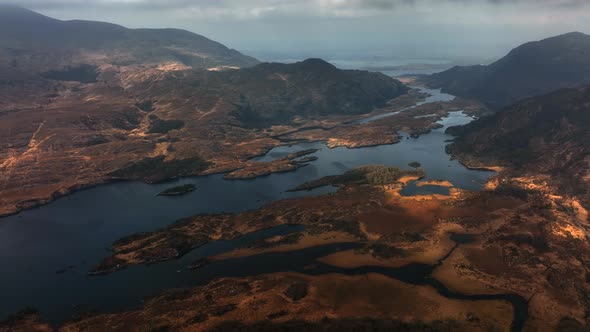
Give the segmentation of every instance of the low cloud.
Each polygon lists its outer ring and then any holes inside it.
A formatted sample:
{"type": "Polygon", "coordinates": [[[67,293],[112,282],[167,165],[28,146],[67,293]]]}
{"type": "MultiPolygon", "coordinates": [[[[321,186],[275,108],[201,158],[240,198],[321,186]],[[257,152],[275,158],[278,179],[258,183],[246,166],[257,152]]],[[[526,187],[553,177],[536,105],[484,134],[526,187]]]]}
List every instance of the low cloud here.
{"type": "Polygon", "coordinates": [[[429,7],[435,8],[443,6],[483,6],[487,5],[498,6],[514,5],[533,9],[578,8],[588,4],[588,0],[299,0],[295,1],[291,0],[17,0],[0,0],[0,3],[17,5],[36,10],[71,10],[100,9],[146,11],[170,11],[191,10],[205,12],[212,14],[227,14],[239,16],[254,16],[278,14],[304,15],[349,16],[383,15],[399,10],[429,7]]]}
{"type": "Polygon", "coordinates": [[[575,30],[590,33],[590,0],[0,0],[0,4],[15,4],[60,19],[81,19],[107,21],[130,27],[172,27],[190,30],[240,49],[260,49],[291,53],[295,50],[312,54],[317,50],[341,50],[355,52],[370,50],[399,53],[414,50],[422,56],[434,56],[438,54],[490,54],[491,51],[498,55],[521,43],[575,30]]]}

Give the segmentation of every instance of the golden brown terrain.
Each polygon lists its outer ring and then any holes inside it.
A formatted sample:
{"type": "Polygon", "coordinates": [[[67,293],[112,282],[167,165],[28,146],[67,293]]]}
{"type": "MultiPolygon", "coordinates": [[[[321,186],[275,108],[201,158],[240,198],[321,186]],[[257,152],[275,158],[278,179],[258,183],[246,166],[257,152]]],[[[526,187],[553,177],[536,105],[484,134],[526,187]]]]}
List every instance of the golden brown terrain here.
{"type": "MultiPolygon", "coordinates": [[[[193,248],[218,239],[229,239],[257,230],[283,224],[304,224],[306,229],[299,233],[271,238],[209,259],[207,264],[266,253],[295,251],[333,243],[359,243],[359,249],[338,251],[320,258],[316,262],[343,269],[341,273],[368,266],[399,268],[413,263],[436,264],[432,275],[450,290],[465,294],[518,294],[528,301],[528,319],[524,328],[530,331],[542,331],[549,327],[553,329],[570,324],[586,324],[586,313],[590,308],[586,266],[590,255],[586,237],[587,211],[573,198],[559,195],[544,182],[533,178],[494,178],[482,192],[468,192],[452,188],[451,195],[400,196],[402,185],[418,177],[402,177],[388,185],[352,184],[343,186],[334,194],[285,200],[272,203],[259,210],[241,213],[189,218],[158,232],[131,236],[114,244],[112,257],[105,260],[101,269],[104,273],[132,264],[152,263],[175,258],[193,248]],[[473,234],[473,241],[456,245],[450,234],[473,234]]],[[[316,323],[325,317],[338,320],[346,318],[394,319],[409,323],[415,320],[452,322],[455,330],[490,329],[508,330],[511,322],[510,305],[503,301],[472,301],[464,308],[460,301],[446,299],[428,286],[415,286],[381,275],[347,276],[342,274],[310,276],[286,274],[276,274],[230,281],[248,284],[248,293],[270,280],[277,283],[255,297],[261,302],[257,315],[251,314],[253,295],[228,299],[235,306],[222,321],[233,320],[248,325],[270,316],[274,323],[300,319],[316,323]],[[284,296],[280,290],[295,280],[304,280],[319,298],[303,305],[278,304],[284,296]],[[414,294],[414,297],[402,296],[399,308],[394,295],[379,299],[390,286],[392,294],[414,294]],[[425,305],[412,306],[412,298],[425,305]]],[[[209,309],[197,309],[183,301],[199,302],[200,290],[183,291],[182,300],[169,302],[158,300],[147,303],[143,309],[119,314],[95,316],[67,326],[77,331],[82,326],[123,326],[123,321],[141,325],[152,319],[148,312],[162,313],[157,323],[177,328],[209,329],[222,322],[209,313],[207,322],[193,326],[187,319],[202,311],[225,305],[225,300],[215,300],[209,309]]]]}
{"type": "Polygon", "coordinates": [[[374,321],[389,320],[412,326],[412,317],[420,317],[420,324],[453,328],[467,330],[476,328],[491,329],[500,329],[510,322],[511,307],[501,302],[484,305],[473,304],[468,301],[455,301],[446,299],[427,287],[409,286],[389,278],[376,274],[352,277],[340,275],[309,276],[289,273],[280,273],[257,278],[232,279],[220,280],[205,287],[179,295],[172,294],[170,301],[175,302],[175,306],[191,308],[180,315],[172,310],[169,305],[162,305],[166,297],[154,299],[152,311],[160,313],[158,317],[145,320],[145,312],[130,313],[125,317],[106,316],[87,322],[65,326],[64,331],[111,329],[125,321],[125,327],[139,328],[151,324],[169,326],[187,331],[204,331],[212,329],[223,329],[234,321],[247,325],[270,320],[279,327],[283,323],[304,317],[306,322],[317,323],[327,320],[351,320],[369,317],[374,321]],[[215,296],[215,306],[205,299],[215,296]],[[465,320],[469,315],[470,321],[465,320]]]}
{"type": "MultiPolygon", "coordinates": [[[[349,120],[387,106],[387,102],[405,94],[409,89],[399,82],[382,74],[359,71],[342,71],[317,58],[291,65],[265,64],[197,34],[175,29],[131,29],[108,23],[84,21],[61,21],[15,6],[0,5],[0,216],[45,203],[78,189],[120,179],[153,182],[184,176],[234,171],[247,167],[255,169],[235,173],[231,177],[246,177],[297,168],[290,165],[253,165],[247,160],[283,143],[276,135],[300,128],[309,122],[340,116],[349,120]]],[[[392,108],[411,105],[419,96],[412,95],[392,104],[392,108]]]]}
{"type": "Polygon", "coordinates": [[[463,100],[441,103],[431,103],[408,109],[425,97],[414,89],[404,94],[405,88],[398,82],[373,73],[341,71],[320,60],[310,60],[294,65],[265,64],[252,68],[219,72],[192,70],[176,62],[150,66],[100,66],[96,83],[65,82],[33,78],[9,85],[0,85],[0,95],[7,96],[0,105],[0,172],[0,216],[48,202],[78,189],[119,179],[128,179],[155,182],[182,176],[228,172],[227,178],[249,178],[276,172],[291,171],[306,164],[286,159],[268,163],[250,162],[251,157],[263,154],[274,147],[300,141],[326,141],[329,147],[344,146],[350,148],[397,143],[400,130],[417,137],[439,126],[436,122],[451,111],[464,110],[471,114],[480,114],[484,109],[479,103],[463,100]],[[376,84],[387,91],[369,97],[348,93],[348,87],[333,91],[325,87],[333,81],[364,80],[369,84],[376,84]],[[348,100],[336,114],[323,114],[326,102],[339,96],[348,100]],[[382,119],[364,124],[356,124],[363,117],[406,110],[382,119]],[[303,75],[319,71],[327,72],[303,84],[303,75]],[[27,86],[34,81],[37,86],[27,86]],[[293,96],[281,96],[288,92],[293,96]]]}
{"type": "MultiPolygon", "coordinates": [[[[296,123],[274,127],[250,127],[239,119],[245,106],[237,103],[249,103],[248,110],[266,112],[275,110],[252,104],[260,102],[266,85],[275,90],[284,91],[285,85],[275,85],[284,79],[316,69],[313,62],[310,67],[294,68],[257,67],[248,72],[235,70],[228,72],[193,71],[174,63],[151,67],[139,66],[105,66],[101,68],[97,83],[56,82],[37,78],[0,86],[3,102],[0,106],[0,173],[0,215],[10,214],[29,207],[48,202],[77,189],[118,179],[137,179],[152,182],[183,176],[233,171],[247,167],[259,169],[242,173],[265,173],[294,169],[293,165],[282,166],[268,165],[269,170],[260,170],[260,165],[252,165],[248,159],[284,143],[275,136],[301,126],[308,120],[304,117],[296,123]],[[244,80],[243,91],[235,91],[228,83],[234,80],[244,80]],[[272,75],[283,75],[278,82],[272,75]],[[27,86],[33,81],[37,86],[27,86]],[[253,101],[244,101],[249,96],[253,101]]],[[[379,98],[387,100],[404,90],[392,79],[382,83],[392,88],[379,98]]],[[[308,95],[317,89],[323,89],[319,86],[300,86],[304,91],[295,93],[304,103],[308,95]]],[[[345,74],[325,63],[321,62],[339,78],[345,74]]],[[[288,101],[277,100],[279,109],[288,101]]],[[[326,116],[309,114],[308,118],[321,118],[326,116]]],[[[322,98],[334,97],[325,93],[322,98]]],[[[370,112],[372,108],[359,111],[370,112]]],[[[344,121],[355,117],[348,116],[344,121]]]]}
{"type": "MultiPolygon", "coordinates": [[[[411,285],[377,273],[348,276],[342,273],[366,266],[397,268],[413,263],[434,264],[433,276],[452,291],[468,294],[518,294],[528,301],[529,317],[524,328],[530,332],[586,323],[585,315],[590,307],[586,267],[590,253],[582,223],[587,223],[587,212],[573,199],[558,195],[546,184],[530,178],[495,178],[482,192],[469,192],[453,189],[450,196],[437,195],[404,197],[399,194],[401,186],[415,178],[402,178],[388,185],[344,185],[334,194],[285,200],[270,204],[259,210],[235,214],[193,217],[154,233],[135,235],[115,243],[113,256],[103,263],[120,268],[126,265],[173,259],[194,247],[219,239],[228,239],[257,230],[283,224],[303,224],[306,228],[299,233],[271,238],[209,259],[207,264],[265,253],[294,251],[332,243],[359,243],[359,249],[338,251],[321,258],[316,262],[343,269],[341,273],[325,275],[282,273],[247,278],[222,279],[197,288],[163,294],[149,301],[140,309],[122,313],[97,315],[61,326],[62,331],[139,330],[165,326],[174,330],[209,330],[235,324],[253,327],[265,320],[276,328],[301,319],[312,326],[349,320],[344,326],[355,326],[353,321],[367,319],[374,321],[392,320],[400,324],[434,324],[438,330],[508,330],[512,319],[510,303],[503,301],[465,301],[447,299],[428,286],[411,285]],[[473,241],[456,245],[449,234],[473,234],[473,241]],[[303,295],[288,298],[296,285],[305,284],[303,295]]],[[[26,323],[36,325],[28,315],[26,323]]]]}
{"type": "MultiPolygon", "coordinates": [[[[585,325],[590,306],[587,265],[590,251],[587,242],[588,213],[582,201],[561,189],[552,178],[544,175],[524,176],[506,164],[482,192],[467,192],[452,188],[450,196],[438,195],[404,197],[399,194],[401,186],[419,177],[399,177],[389,183],[338,182],[340,189],[334,194],[293,199],[272,203],[259,210],[233,214],[195,216],[156,232],[131,236],[114,243],[113,252],[93,273],[108,273],[132,264],[154,263],[176,258],[194,248],[218,239],[231,239],[250,232],[283,224],[303,224],[306,228],[299,233],[276,237],[208,259],[208,264],[266,253],[295,251],[333,243],[357,243],[361,248],[340,251],[318,258],[317,262],[343,269],[355,269],[367,266],[398,268],[414,263],[433,264],[445,258],[433,271],[433,276],[450,290],[465,294],[517,294],[528,301],[528,319],[525,326],[530,331],[585,325]],[[474,241],[456,246],[449,234],[474,234],[474,241]]],[[[200,288],[184,291],[180,297],[170,301],[163,295],[135,311],[90,317],[61,327],[69,331],[83,330],[87,327],[116,329],[134,326],[168,326],[172,329],[209,329],[230,321],[255,328],[263,315],[277,329],[283,324],[326,324],[325,316],[333,324],[368,324],[363,318],[380,325],[384,319],[406,324],[421,320],[443,330],[508,329],[511,321],[505,312],[511,308],[505,301],[471,301],[466,308],[461,301],[446,299],[429,287],[412,285],[382,275],[348,276],[342,273],[329,275],[330,282],[321,282],[326,276],[287,274],[277,271],[272,275],[237,279],[230,281],[248,285],[247,296],[233,295],[226,300],[214,299],[214,304],[202,305],[200,288]],[[391,289],[398,294],[420,294],[421,303],[431,303],[427,314],[421,306],[401,309],[395,302],[383,302],[375,291],[354,283],[367,278],[380,285],[379,289],[391,289]],[[306,281],[311,294],[321,294],[321,308],[311,295],[301,307],[285,300],[280,291],[293,282],[293,278],[306,281]],[[337,286],[341,283],[347,289],[346,296],[358,297],[365,309],[343,307],[342,296],[337,286]],[[261,303],[258,307],[251,304],[254,292],[261,303]],[[371,309],[377,303],[381,309],[386,303],[389,311],[371,309]],[[435,325],[441,320],[450,325],[435,325]],[[272,287],[262,288],[269,281],[272,287]],[[249,307],[259,308],[256,314],[249,307]]],[[[25,324],[41,326],[31,315],[24,321],[11,322],[9,330],[25,324]]],[[[426,112],[419,107],[393,116],[407,117],[412,112],[426,112]]],[[[451,186],[442,180],[417,184],[451,186]]],[[[444,103],[440,116],[451,107],[444,103]]],[[[340,126],[357,126],[344,120],[340,126]]],[[[222,280],[201,287],[213,287],[222,280]]],[[[412,303],[406,297],[402,303],[412,303]]]]}
{"type": "MultiPolygon", "coordinates": [[[[517,294],[529,301],[526,329],[534,331],[586,324],[590,307],[587,265],[590,251],[587,242],[588,213],[584,202],[555,183],[555,179],[541,173],[533,176],[516,172],[506,163],[503,170],[482,192],[465,192],[452,187],[450,195],[402,197],[398,192],[404,184],[419,177],[400,178],[390,183],[342,183],[335,194],[278,201],[253,212],[193,217],[154,233],[133,235],[114,243],[112,256],[92,273],[108,273],[132,264],[154,263],[179,257],[191,249],[215,240],[231,239],[250,232],[283,224],[305,224],[303,232],[267,239],[261,243],[210,258],[210,263],[271,252],[287,252],[334,243],[358,243],[361,248],[336,252],[316,260],[320,263],[344,269],[374,266],[397,268],[413,263],[434,264],[445,258],[432,275],[449,289],[466,294],[517,294]],[[473,234],[475,241],[456,246],[449,234],[473,234]]],[[[289,140],[324,140],[352,147],[388,143],[384,130],[396,138],[398,130],[417,134],[426,132],[450,111],[479,106],[463,100],[424,105],[365,125],[353,121],[375,114],[403,109],[420,98],[414,91],[371,113],[356,115],[326,116],[314,115],[305,120],[262,128],[235,127],[219,124],[233,109],[222,101],[215,102],[216,112],[172,108],[183,93],[168,101],[169,91],[162,91],[161,96],[146,103],[147,92],[131,84],[129,90],[138,92],[134,99],[121,97],[108,101],[121,107],[112,118],[104,119],[101,90],[110,88],[94,82],[75,92],[62,94],[41,110],[11,112],[2,115],[31,133],[5,136],[17,138],[2,166],[8,171],[4,189],[12,182],[29,184],[5,193],[6,197],[55,197],[52,190],[71,183],[71,189],[120,177],[157,181],[171,176],[192,175],[195,169],[205,172],[233,171],[228,177],[251,177],[294,168],[293,155],[264,165],[247,160],[289,140]],[[95,109],[94,115],[70,124],[72,112],[60,111],[72,100],[95,109]],[[96,131],[108,142],[87,144],[96,131]],[[65,160],[72,160],[68,169],[53,170],[65,160]],[[21,112],[36,120],[29,124],[18,116],[21,112]],[[195,113],[198,121],[193,122],[185,115],[195,113]],[[174,169],[174,173],[157,173],[162,169],[174,169]],[[129,166],[130,155],[139,161],[129,166]],[[38,180],[50,175],[48,184],[38,180]],[[183,117],[183,125],[173,121],[183,117]]],[[[157,297],[135,311],[89,317],[60,327],[65,331],[144,328],[161,328],[194,330],[231,329],[240,326],[278,328],[292,325],[309,328],[332,324],[348,327],[369,324],[407,324],[408,329],[426,325],[440,330],[509,329],[511,307],[506,301],[462,301],[445,298],[428,286],[411,285],[380,274],[354,276],[343,273],[326,275],[291,274],[278,271],[274,274],[256,277],[219,280],[199,288],[157,297]],[[282,291],[297,282],[307,284],[308,295],[296,301],[287,299],[282,291]],[[228,284],[230,296],[216,298],[228,284]],[[383,298],[385,291],[405,296],[383,298]],[[410,306],[415,300],[424,305],[410,306]],[[360,303],[349,307],[342,303],[360,303]]],[[[2,324],[4,330],[49,329],[31,315],[2,324]]],[[[187,79],[199,74],[189,71],[154,71],[148,74],[179,75],[176,79],[187,79]]],[[[417,183],[421,185],[452,186],[443,181],[417,183]]],[[[15,130],[5,126],[4,133],[15,130]]]]}
{"type": "MultiPolygon", "coordinates": [[[[359,331],[509,331],[568,331],[588,331],[590,324],[590,184],[590,112],[590,88],[575,88],[525,100],[497,114],[449,132],[459,136],[448,151],[468,166],[497,170],[498,174],[479,192],[462,191],[446,180],[421,180],[426,174],[417,166],[411,171],[378,165],[366,166],[299,185],[294,191],[330,185],[338,187],[336,193],[277,201],[255,210],[238,213],[194,216],[152,232],[134,234],[114,242],[107,257],[88,273],[92,279],[136,265],[175,260],[210,242],[236,239],[246,234],[283,225],[300,225],[294,233],[265,238],[195,262],[186,267],[196,273],[216,264],[265,263],[274,256],[292,265],[269,264],[254,272],[216,278],[190,288],[163,292],[126,311],[88,314],[52,327],[33,310],[25,310],[0,323],[1,331],[359,331]],[[449,188],[449,194],[402,196],[401,189],[413,181],[417,187],[436,186],[449,188]]],[[[153,182],[185,176],[225,173],[225,179],[245,179],[298,169],[313,161],[315,150],[299,151],[267,163],[251,160],[275,147],[303,141],[324,141],[328,147],[356,148],[398,143],[402,131],[415,138],[441,126],[438,122],[454,110],[477,116],[487,111],[480,102],[465,99],[414,106],[427,96],[385,75],[360,71],[344,71],[316,58],[293,64],[262,63],[197,35],[179,31],[134,30],[96,22],[103,51],[65,31],[89,29],[88,23],[58,21],[26,12],[15,13],[35,20],[45,37],[30,41],[25,34],[6,40],[6,14],[0,13],[0,216],[48,202],[78,189],[120,179],[153,182]],[[51,49],[22,49],[26,44],[46,46],[64,40],[51,49]],[[392,115],[363,124],[362,119],[388,113],[392,115]]],[[[161,193],[175,195],[195,189],[180,186],[161,193]]],[[[556,39],[587,39],[578,33],[556,39]]]]}
{"type": "MultiPolygon", "coordinates": [[[[433,128],[436,118],[415,119],[410,115],[365,126],[352,124],[362,117],[405,109],[422,100],[424,95],[383,74],[360,71],[343,71],[317,58],[294,64],[261,64],[256,60],[204,37],[182,30],[129,29],[108,23],[56,20],[15,6],[3,6],[0,12],[0,175],[0,217],[48,202],[79,189],[115,180],[139,180],[155,182],[177,177],[224,172],[230,178],[245,178],[293,170],[305,164],[287,160],[270,163],[253,163],[248,160],[277,146],[300,140],[326,140],[330,147],[340,146],[357,147],[398,142],[398,130],[406,130],[417,135],[433,128]],[[84,35],[92,35],[97,38],[79,38],[84,35]]],[[[419,115],[430,112],[442,116],[446,111],[426,107],[411,114],[419,115]]]]}
{"type": "MultiPolygon", "coordinates": [[[[511,310],[510,306],[500,301],[486,304],[446,299],[429,287],[411,286],[377,274],[370,274],[363,276],[347,276],[335,274],[312,276],[293,273],[277,273],[255,278],[221,279],[205,286],[187,290],[171,291],[149,300],[143,309],[120,314],[102,315],[67,324],[58,330],[63,331],[138,331],[173,330],[177,331],[242,330],[248,325],[261,324],[272,324],[265,329],[281,330],[291,326],[299,330],[317,329],[323,324],[335,324],[334,329],[347,331],[359,326],[383,325],[383,330],[399,328],[413,330],[432,328],[445,331],[481,329],[486,330],[500,330],[510,322],[511,310]]],[[[35,325],[29,317],[29,331],[51,330],[44,326],[35,325]]],[[[262,326],[252,330],[265,330],[262,326]]]]}

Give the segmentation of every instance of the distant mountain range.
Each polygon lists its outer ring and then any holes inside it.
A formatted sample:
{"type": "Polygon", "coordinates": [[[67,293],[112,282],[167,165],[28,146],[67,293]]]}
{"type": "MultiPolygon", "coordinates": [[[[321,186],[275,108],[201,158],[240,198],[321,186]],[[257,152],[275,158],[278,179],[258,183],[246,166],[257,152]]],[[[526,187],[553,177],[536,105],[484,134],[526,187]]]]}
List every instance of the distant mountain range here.
{"type": "Polygon", "coordinates": [[[458,96],[477,99],[483,102],[493,109],[497,110],[524,98],[543,94],[563,88],[576,87],[590,83],[590,36],[579,32],[574,32],[522,45],[513,50],[506,56],[498,61],[487,66],[482,65],[462,67],[458,66],[442,72],[423,78],[428,87],[441,88],[447,92],[458,96]]]}
{"type": "Polygon", "coordinates": [[[194,68],[207,68],[221,66],[247,67],[260,63],[256,59],[242,54],[219,43],[188,31],[173,29],[130,29],[114,24],[81,20],[63,21],[51,18],[17,6],[0,5],[0,61],[15,67],[39,68],[44,69],[70,65],[89,64],[95,65],[108,64],[121,65],[148,64],[168,62],[178,62],[194,68]]]}

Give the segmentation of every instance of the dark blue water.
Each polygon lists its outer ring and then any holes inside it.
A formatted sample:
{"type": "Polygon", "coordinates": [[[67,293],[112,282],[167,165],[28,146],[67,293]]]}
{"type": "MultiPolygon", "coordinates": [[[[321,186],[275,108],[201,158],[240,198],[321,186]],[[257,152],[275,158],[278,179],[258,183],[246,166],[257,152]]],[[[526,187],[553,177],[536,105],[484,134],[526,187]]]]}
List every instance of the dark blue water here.
{"type": "MultiPolygon", "coordinates": [[[[74,306],[80,305],[84,308],[113,310],[135,304],[144,296],[153,294],[164,288],[189,286],[197,280],[194,273],[181,272],[189,259],[206,254],[212,248],[238,245],[221,242],[200,248],[185,259],[146,267],[135,267],[104,277],[88,277],[85,273],[108,254],[107,249],[115,240],[130,234],[162,228],[179,219],[202,213],[238,212],[258,208],[267,203],[286,198],[334,192],[335,188],[325,187],[309,192],[286,192],[299,184],[325,176],[338,174],[359,166],[369,164],[384,164],[408,168],[407,163],[419,161],[431,179],[442,179],[451,181],[459,188],[479,190],[492,173],[469,170],[450,158],[445,152],[445,141],[451,138],[442,128],[415,139],[406,136],[400,144],[358,149],[335,148],[330,150],[322,143],[308,143],[276,148],[258,160],[271,160],[302,149],[318,148],[317,160],[295,172],[276,174],[251,180],[224,180],[222,175],[188,178],[164,184],[150,185],[137,182],[129,182],[106,185],[78,192],[60,199],[50,204],[9,217],[0,219],[0,281],[1,289],[0,318],[28,306],[38,308],[47,319],[58,320],[69,318],[75,311],[74,306]],[[197,190],[181,197],[165,197],[156,195],[167,188],[188,183],[196,184],[197,190]]],[[[469,123],[471,119],[457,111],[443,120],[442,124],[447,126],[469,123]]],[[[427,193],[432,187],[414,188],[414,193],[427,193]]],[[[279,229],[253,236],[269,236],[285,230],[279,229]]],[[[453,98],[444,94],[438,98],[453,98]]]]}
{"type": "MultiPolygon", "coordinates": [[[[282,157],[302,149],[320,149],[320,151],[312,155],[320,158],[311,165],[300,169],[297,173],[304,174],[308,172],[325,175],[337,175],[354,168],[368,164],[381,164],[395,166],[406,169],[410,168],[408,164],[414,161],[420,162],[427,175],[426,180],[434,180],[441,179],[451,181],[456,187],[469,190],[479,190],[494,173],[490,172],[469,170],[463,166],[456,160],[452,160],[445,150],[446,142],[454,137],[443,133],[447,127],[469,123],[473,120],[461,112],[453,112],[440,122],[444,127],[433,131],[416,139],[410,137],[406,133],[402,133],[402,141],[398,144],[356,149],[350,149],[342,147],[328,150],[324,143],[303,143],[292,146],[284,146],[273,149],[267,155],[253,159],[259,161],[267,161],[282,157]]],[[[448,193],[448,189],[435,186],[417,187],[412,183],[402,193],[408,195],[412,190],[412,194],[448,193]]]]}
{"type": "Polygon", "coordinates": [[[152,265],[135,266],[104,276],[86,276],[86,267],[73,268],[59,274],[48,272],[44,274],[47,279],[29,275],[30,279],[26,277],[16,284],[23,286],[2,292],[2,317],[22,308],[30,306],[40,310],[44,320],[57,324],[72,318],[74,314],[89,312],[110,312],[137,307],[145,297],[157,294],[166,289],[188,287],[208,282],[217,277],[224,276],[228,273],[232,275],[238,274],[241,267],[235,264],[230,272],[223,264],[220,269],[204,267],[195,272],[187,267],[197,260],[227,252],[246,245],[256,240],[302,231],[302,225],[283,225],[277,227],[252,233],[231,241],[219,241],[207,244],[196,249],[179,259],[152,265]]]}
{"type": "Polygon", "coordinates": [[[398,111],[381,114],[365,118],[356,122],[359,124],[365,124],[373,121],[391,116],[414,108],[421,105],[434,102],[443,102],[455,100],[455,96],[446,93],[442,93],[440,89],[430,89],[422,87],[411,87],[417,89],[424,93],[427,93],[429,96],[424,99],[426,100],[419,102],[415,105],[398,111]]]}

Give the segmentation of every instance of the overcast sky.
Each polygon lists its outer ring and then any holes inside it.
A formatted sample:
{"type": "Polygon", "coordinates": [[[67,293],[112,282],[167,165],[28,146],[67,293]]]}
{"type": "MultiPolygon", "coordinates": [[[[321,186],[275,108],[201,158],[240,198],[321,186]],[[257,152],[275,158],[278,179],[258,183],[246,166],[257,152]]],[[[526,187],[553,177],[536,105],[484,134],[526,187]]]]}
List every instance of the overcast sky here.
{"type": "Polygon", "coordinates": [[[60,19],[84,19],[106,21],[133,27],[171,27],[187,29],[223,43],[230,47],[259,56],[275,53],[279,57],[291,54],[295,57],[307,56],[382,55],[391,56],[433,58],[448,56],[462,56],[497,57],[520,43],[571,31],[590,32],[590,0],[19,0],[0,0],[0,3],[15,3],[60,19]]]}

